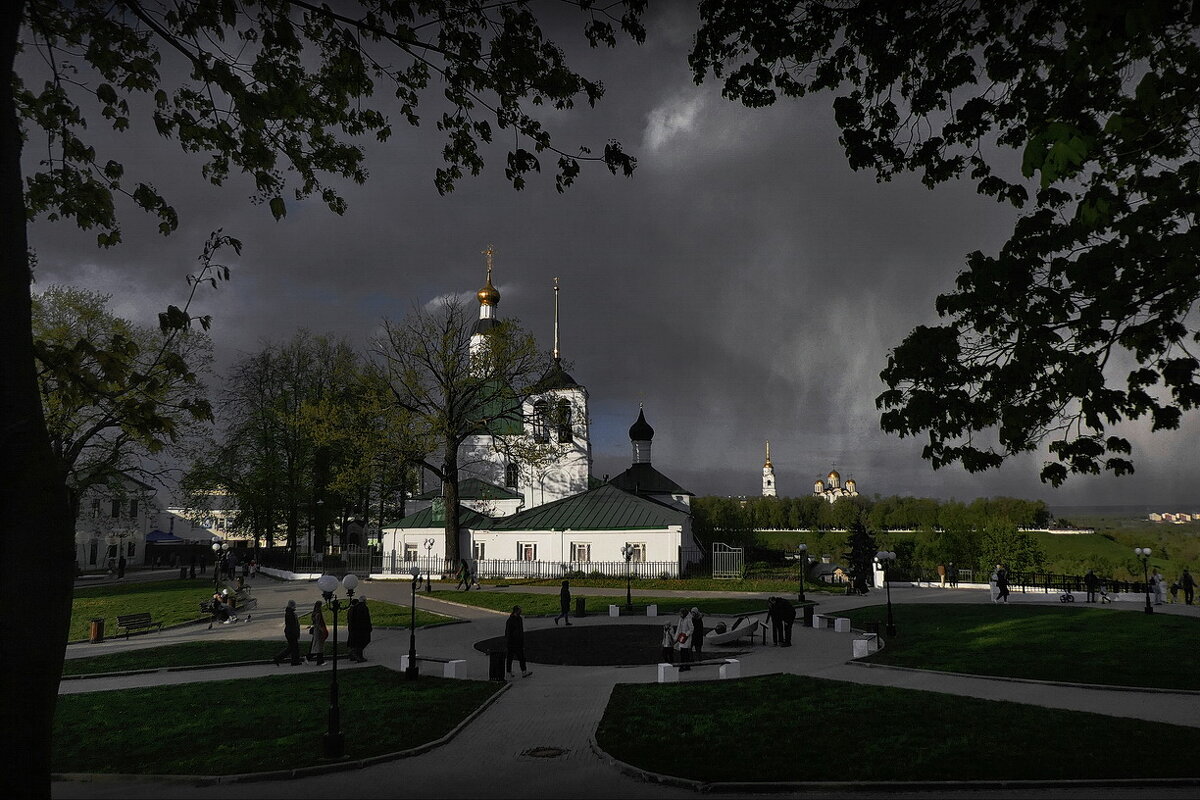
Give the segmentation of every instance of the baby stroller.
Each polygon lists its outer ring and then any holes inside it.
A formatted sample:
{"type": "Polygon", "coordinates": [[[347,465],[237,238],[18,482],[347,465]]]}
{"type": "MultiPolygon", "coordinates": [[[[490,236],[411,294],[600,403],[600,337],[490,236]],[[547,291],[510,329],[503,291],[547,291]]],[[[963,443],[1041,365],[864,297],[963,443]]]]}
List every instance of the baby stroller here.
{"type": "Polygon", "coordinates": [[[1100,587],[1100,600],[1101,604],[1109,603],[1113,602],[1107,590],[1107,586],[1102,584],[1100,587]]]}

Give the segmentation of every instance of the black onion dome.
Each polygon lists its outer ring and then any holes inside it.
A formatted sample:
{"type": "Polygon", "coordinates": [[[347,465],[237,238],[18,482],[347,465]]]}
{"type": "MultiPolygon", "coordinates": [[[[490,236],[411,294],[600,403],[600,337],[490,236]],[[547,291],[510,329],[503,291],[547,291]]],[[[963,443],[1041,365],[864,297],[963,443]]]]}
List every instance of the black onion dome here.
{"type": "Polygon", "coordinates": [[[644,416],[644,411],[639,408],[639,416],[635,423],[629,428],[629,436],[631,441],[647,441],[652,440],[654,434],[654,430],[647,422],[644,416]]]}

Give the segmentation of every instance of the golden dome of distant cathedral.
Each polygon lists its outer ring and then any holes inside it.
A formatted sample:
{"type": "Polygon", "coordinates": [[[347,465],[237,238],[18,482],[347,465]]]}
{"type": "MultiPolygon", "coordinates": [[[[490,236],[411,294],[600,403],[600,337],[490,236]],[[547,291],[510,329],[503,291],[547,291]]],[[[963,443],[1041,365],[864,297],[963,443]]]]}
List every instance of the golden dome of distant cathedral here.
{"type": "Polygon", "coordinates": [[[835,470],[831,470],[827,477],[828,480],[832,482],[835,481],[840,481],[840,474],[835,470]]]}

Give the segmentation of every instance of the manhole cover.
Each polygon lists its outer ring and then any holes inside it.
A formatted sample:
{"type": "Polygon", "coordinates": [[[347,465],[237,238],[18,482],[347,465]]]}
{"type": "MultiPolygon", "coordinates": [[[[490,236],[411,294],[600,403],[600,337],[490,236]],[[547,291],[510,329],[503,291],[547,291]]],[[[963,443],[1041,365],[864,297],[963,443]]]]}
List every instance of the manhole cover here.
{"type": "Polygon", "coordinates": [[[566,748],[547,746],[540,746],[524,750],[520,755],[538,758],[553,758],[562,756],[570,752],[566,748]]]}

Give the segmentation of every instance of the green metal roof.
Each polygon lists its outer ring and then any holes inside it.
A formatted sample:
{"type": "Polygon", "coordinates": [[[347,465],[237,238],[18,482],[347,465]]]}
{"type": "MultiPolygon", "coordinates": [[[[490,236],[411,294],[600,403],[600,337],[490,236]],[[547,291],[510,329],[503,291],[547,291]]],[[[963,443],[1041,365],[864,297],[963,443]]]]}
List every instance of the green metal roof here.
{"type": "Polygon", "coordinates": [[[598,488],[534,508],[512,516],[492,520],[491,530],[604,530],[660,528],[670,525],[682,525],[687,518],[688,514],[607,484],[598,488]]]}
{"type": "MultiPolygon", "coordinates": [[[[521,494],[476,478],[469,478],[458,481],[458,492],[460,500],[488,500],[521,499],[521,494]]],[[[417,500],[432,500],[442,496],[442,488],[439,486],[413,498],[417,500]]]]}
{"type": "MultiPolygon", "coordinates": [[[[423,528],[445,528],[445,522],[434,520],[435,508],[431,506],[417,513],[409,515],[398,521],[384,524],[384,528],[418,529],[423,528]]],[[[494,521],[490,518],[460,504],[459,509],[459,524],[461,528],[467,528],[486,529],[491,527],[494,521]]]]}

